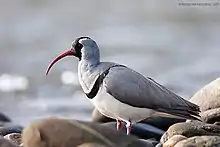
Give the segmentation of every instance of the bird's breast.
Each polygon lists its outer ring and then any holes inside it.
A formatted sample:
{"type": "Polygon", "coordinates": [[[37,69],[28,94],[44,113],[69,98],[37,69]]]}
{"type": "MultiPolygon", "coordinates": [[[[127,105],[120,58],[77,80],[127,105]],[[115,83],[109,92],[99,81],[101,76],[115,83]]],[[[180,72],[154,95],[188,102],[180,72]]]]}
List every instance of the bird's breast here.
{"type": "Polygon", "coordinates": [[[121,102],[108,93],[107,92],[104,86],[105,85],[101,85],[99,90],[96,96],[93,99],[89,99],[100,112],[101,113],[106,116],[115,119],[117,119],[125,121],[131,120],[137,122],[142,120],[153,115],[154,111],[150,109],[134,107],[127,104],[121,102]]]}

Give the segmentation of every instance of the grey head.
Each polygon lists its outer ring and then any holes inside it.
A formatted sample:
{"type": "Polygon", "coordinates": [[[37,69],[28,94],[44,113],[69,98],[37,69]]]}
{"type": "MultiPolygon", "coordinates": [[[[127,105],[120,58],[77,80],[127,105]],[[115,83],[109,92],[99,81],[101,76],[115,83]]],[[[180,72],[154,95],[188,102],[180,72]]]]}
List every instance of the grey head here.
{"type": "Polygon", "coordinates": [[[80,60],[87,60],[95,58],[95,59],[99,60],[100,56],[99,54],[99,50],[98,46],[95,41],[88,37],[81,37],[77,38],[77,39],[73,41],[72,45],[72,49],[76,50],[75,51],[75,56],[80,60]]]}
{"type": "Polygon", "coordinates": [[[46,74],[48,74],[53,65],[57,62],[63,58],[67,56],[74,56],[78,58],[80,62],[81,61],[82,61],[99,62],[100,60],[99,48],[95,41],[89,37],[80,37],[76,39],[75,39],[72,44],[70,49],[67,51],[63,53],[54,59],[50,64],[46,72],[46,74]]]}

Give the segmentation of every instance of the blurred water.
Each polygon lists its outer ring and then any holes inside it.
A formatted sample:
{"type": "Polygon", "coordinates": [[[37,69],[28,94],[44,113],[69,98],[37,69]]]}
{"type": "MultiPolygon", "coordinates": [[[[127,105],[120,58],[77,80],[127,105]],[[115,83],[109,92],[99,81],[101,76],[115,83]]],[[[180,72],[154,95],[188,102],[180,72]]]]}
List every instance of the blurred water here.
{"type": "Polygon", "coordinates": [[[190,7],[177,5],[180,0],[174,1],[166,1],[152,0],[148,1],[142,0],[137,1],[127,0],[118,1],[86,0],[77,1],[73,0],[66,0],[62,1],[54,0],[40,1],[28,0],[23,0],[17,1],[10,0],[1,2],[0,10],[0,111],[8,115],[15,121],[22,124],[25,124],[34,119],[50,116],[59,116],[80,119],[89,120],[93,106],[86,98],[77,82],[73,82],[76,80],[77,60],[72,58],[67,58],[55,66],[49,76],[45,77],[45,71],[49,63],[55,56],[64,51],[70,46],[72,41],[79,36],[90,36],[99,43],[102,60],[112,61],[124,64],[140,72],[146,76],[150,76],[160,83],[187,99],[200,88],[220,75],[219,62],[220,48],[220,11],[219,6],[206,6],[190,7]],[[70,78],[69,82],[66,80],[70,78]]]}

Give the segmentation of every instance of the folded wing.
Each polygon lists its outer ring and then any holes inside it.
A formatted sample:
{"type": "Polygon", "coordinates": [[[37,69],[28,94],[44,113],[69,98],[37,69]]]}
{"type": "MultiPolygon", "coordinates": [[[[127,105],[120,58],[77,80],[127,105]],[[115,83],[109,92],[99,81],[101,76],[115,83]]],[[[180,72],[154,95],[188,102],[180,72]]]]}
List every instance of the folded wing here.
{"type": "Polygon", "coordinates": [[[170,91],[150,78],[146,78],[140,74],[124,66],[116,66],[118,67],[113,67],[109,69],[104,79],[103,80],[103,84],[106,89],[106,91],[118,100],[129,105],[136,107],[153,109],[157,111],[167,113],[178,116],[190,119],[199,119],[194,116],[199,116],[200,110],[198,106],[184,99],[170,91]]]}

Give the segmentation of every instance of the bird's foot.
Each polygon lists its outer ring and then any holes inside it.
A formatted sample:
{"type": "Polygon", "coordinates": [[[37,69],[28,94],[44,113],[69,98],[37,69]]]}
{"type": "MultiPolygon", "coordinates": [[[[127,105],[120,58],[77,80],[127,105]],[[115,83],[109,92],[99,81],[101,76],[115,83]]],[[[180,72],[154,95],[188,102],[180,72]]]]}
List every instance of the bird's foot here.
{"type": "Polygon", "coordinates": [[[129,135],[131,131],[131,128],[132,124],[130,120],[127,122],[126,123],[127,135],[129,135]]]}
{"type": "Polygon", "coordinates": [[[122,125],[122,121],[121,120],[117,120],[117,130],[120,130],[122,125]]]}

